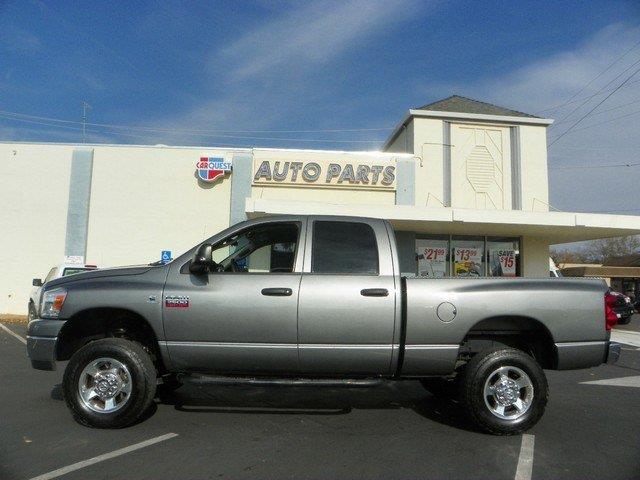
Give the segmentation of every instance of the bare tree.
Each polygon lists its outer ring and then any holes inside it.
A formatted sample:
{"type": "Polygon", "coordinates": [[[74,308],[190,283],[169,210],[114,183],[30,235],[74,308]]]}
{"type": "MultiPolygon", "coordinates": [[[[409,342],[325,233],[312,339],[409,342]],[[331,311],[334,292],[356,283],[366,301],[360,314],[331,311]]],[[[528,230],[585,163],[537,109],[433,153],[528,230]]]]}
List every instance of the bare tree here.
{"type": "Polygon", "coordinates": [[[640,237],[636,236],[629,236],[627,237],[618,237],[595,240],[588,243],[584,250],[585,255],[591,262],[598,263],[603,263],[610,258],[640,253],[640,237]]]}
{"type": "Polygon", "coordinates": [[[580,248],[568,248],[552,247],[550,251],[551,256],[556,265],[568,263],[592,263],[601,264],[614,257],[630,255],[636,253],[640,253],[640,236],[629,236],[627,237],[620,237],[601,239],[585,242],[584,246],[580,248]]]}
{"type": "Polygon", "coordinates": [[[552,247],[550,251],[550,255],[552,259],[557,266],[561,264],[572,263],[587,263],[589,262],[588,258],[583,250],[578,250],[566,248],[562,249],[556,247],[552,247]]]}

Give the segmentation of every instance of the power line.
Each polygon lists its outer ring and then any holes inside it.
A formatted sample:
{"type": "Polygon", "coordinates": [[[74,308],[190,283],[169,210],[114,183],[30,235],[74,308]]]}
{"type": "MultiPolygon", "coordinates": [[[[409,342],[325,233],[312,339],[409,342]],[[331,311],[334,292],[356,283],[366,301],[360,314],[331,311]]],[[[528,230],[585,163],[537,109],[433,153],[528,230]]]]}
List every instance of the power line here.
{"type": "MultiPolygon", "coordinates": [[[[602,110],[598,112],[593,114],[592,116],[601,115],[605,113],[627,107],[631,105],[633,105],[637,103],[640,103],[640,99],[638,99],[633,101],[623,104],[604,110],[602,110]]],[[[567,123],[564,121],[556,121],[552,126],[562,125],[560,124],[567,123]]]]}
{"type": "Polygon", "coordinates": [[[610,164],[588,165],[565,166],[563,167],[549,167],[549,170],[562,170],[583,169],[587,169],[608,168],[623,167],[628,168],[640,166],[640,163],[623,163],[621,164],[610,164]]]}
{"type": "MultiPolygon", "coordinates": [[[[586,150],[590,151],[601,150],[608,150],[628,148],[636,150],[640,150],[640,146],[632,145],[616,145],[615,147],[609,146],[601,146],[597,147],[585,146],[579,146],[563,145],[558,147],[558,148],[574,150],[586,150]]],[[[640,113],[639,111],[635,113],[640,113]]]]}
{"type": "MultiPolygon", "coordinates": [[[[629,66],[617,75],[605,85],[596,91],[596,94],[598,94],[604,90],[613,83],[625,73],[639,63],[640,63],[640,59],[629,66]]],[[[561,118],[559,122],[561,123],[572,115],[590,101],[587,99],[580,104],[572,110],[567,114],[561,118]]]]}
{"type": "MultiPolygon", "coordinates": [[[[329,133],[352,132],[379,131],[386,131],[393,130],[393,127],[375,128],[328,129],[289,130],[228,130],[206,129],[191,129],[187,130],[183,129],[164,128],[137,126],[129,125],[113,124],[93,123],[87,122],[86,125],[99,127],[157,132],[166,133],[329,133]]],[[[71,124],[82,124],[82,122],[71,120],[49,117],[37,116],[14,112],[0,110],[0,114],[2,114],[31,119],[71,124]]]]}
{"type": "Polygon", "coordinates": [[[559,136],[554,139],[548,146],[549,147],[565,136],[567,134],[576,126],[583,120],[586,118],[602,104],[618,91],[621,88],[636,74],[640,71],[640,67],[631,73],[626,79],[590,110],[582,116],[575,122],[566,130],[559,136]]]}
{"type": "MultiPolygon", "coordinates": [[[[280,141],[305,142],[314,143],[360,143],[365,144],[380,143],[381,139],[357,140],[341,140],[319,139],[307,139],[295,138],[273,137],[239,136],[223,134],[214,134],[192,133],[186,131],[176,132],[171,130],[167,130],[167,132],[176,133],[180,133],[184,135],[214,138],[219,137],[237,139],[280,141]]],[[[70,125],[61,125],[54,123],[38,120],[34,120],[7,115],[0,111],[0,118],[16,121],[49,126],[74,130],[83,130],[83,128],[70,125]]],[[[104,134],[118,135],[142,138],[148,138],[148,135],[135,134],[124,132],[114,131],[92,130],[86,129],[86,131],[104,134]]],[[[148,133],[158,135],[159,133],[150,132],[148,133]]],[[[88,123],[86,125],[95,125],[88,123]]]]}
{"type": "Polygon", "coordinates": [[[617,212],[615,213],[622,212],[640,212],[640,208],[635,208],[633,209],[620,209],[614,210],[616,209],[601,210],[597,210],[589,212],[584,212],[587,213],[612,213],[617,212]]]}
{"type": "MultiPolygon", "coordinates": [[[[572,100],[581,93],[596,80],[609,70],[614,65],[639,45],[640,45],[640,40],[631,47],[631,48],[626,51],[603,70],[586,84],[577,92],[568,99],[568,102],[572,100]]],[[[564,120],[570,116],[577,110],[583,106],[588,100],[585,100],[585,102],[581,104],[569,113],[560,119],[558,123],[560,123],[564,120]]],[[[614,81],[622,74],[620,74],[600,89],[595,93],[598,93],[604,89],[614,81]]]]}
{"type": "MultiPolygon", "coordinates": [[[[570,102],[566,102],[555,106],[540,110],[535,113],[539,114],[544,112],[556,110],[564,106],[579,102],[586,99],[590,99],[595,97],[606,93],[611,90],[606,90],[599,93],[592,94],[586,97],[576,99],[570,102]]],[[[627,86],[629,86],[640,82],[640,79],[628,83],[627,86]]]]}
{"type": "Polygon", "coordinates": [[[573,133],[591,128],[615,121],[632,116],[634,116],[640,114],[640,110],[638,111],[630,112],[630,113],[609,119],[598,123],[586,126],[581,128],[575,129],[572,131],[573,133]]]}

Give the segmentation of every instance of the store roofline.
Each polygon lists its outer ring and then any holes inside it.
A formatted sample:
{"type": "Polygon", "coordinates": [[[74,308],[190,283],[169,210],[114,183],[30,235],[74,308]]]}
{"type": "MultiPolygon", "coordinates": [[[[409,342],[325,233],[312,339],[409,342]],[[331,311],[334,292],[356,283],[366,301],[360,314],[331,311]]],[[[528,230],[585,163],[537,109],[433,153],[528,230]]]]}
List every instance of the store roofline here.
{"type": "Polygon", "coordinates": [[[640,267],[631,267],[592,265],[565,267],[560,269],[565,276],[576,277],[600,277],[617,278],[640,277],[640,267]]]}
{"type": "Polygon", "coordinates": [[[508,116],[455,112],[410,109],[396,126],[381,147],[382,151],[386,150],[406,126],[411,119],[418,117],[457,120],[463,120],[475,122],[487,122],[508,124],[546,126],[552,125],[555,120],[551,119],[532,117],[508,116]]]}
{"type": "Polygon", "coordinates": [[[385,157],[394,157],[411,158],[415,156],[412,153],[388,152],[377,150],[338,150],[316,149],[283,148],[261,147],[235,147],[213,146],[193,146],[156,144],[152,145],[138,144],[116,144],[94,143],[51,142],[8,141],[4,141],[0,140],[0,145],[35,145],[58,146],[68,146],[76,148],[110,147],[117,148],[150,148],[173,149],[223,150],[244,153],[251,153],[255,151],[284,151],[289,152],[326,153],[352,155],[365,155],[385,157]]]}
{"type": "Polygon", "coordinates": [[[274,200],[246,198],[245,211],[250,218],[274,214],[340,215],[379,218],[390,220],[396,229],[434,234],[477,234],[496,236],[504,235],[515,236],[535,236],[544,237],[551,244],[556,244],[603,238],[640,234],[640,216],[636,216],[567,212],[531,212],[515,210],[480,210],[444,207],[437,208],[402,205],[340,204],[318,202],[298,202],[287,200],[274,200]]]}

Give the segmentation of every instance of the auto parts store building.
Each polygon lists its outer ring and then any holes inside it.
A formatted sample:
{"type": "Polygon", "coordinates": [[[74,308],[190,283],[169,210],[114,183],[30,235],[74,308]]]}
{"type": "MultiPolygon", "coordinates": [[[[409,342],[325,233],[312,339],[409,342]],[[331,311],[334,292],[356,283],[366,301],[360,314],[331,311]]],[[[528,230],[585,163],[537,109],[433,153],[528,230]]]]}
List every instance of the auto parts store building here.
{"type": "Polygon", "coordinates": [[[390,220],[396,229],[403,273],[431,277],[466,276],[549,276],[548,249],[551,244],[640,233],[640,217],[549,211],[546,129],[553,121],[456,96],[408,112],[379,152],[355,152],[283,149],[20,143],[0,143],[2,189],[0,195],[1,246],[6,258],[0,282],[0,313],[26,314],[31,278],[44,276],[51,267],[70,255],[103,267],[158,261],[162,251],[172,251],[173,257],[215,233],[246,218],[274,214],[333,214],[378,217],[390,220]]]}

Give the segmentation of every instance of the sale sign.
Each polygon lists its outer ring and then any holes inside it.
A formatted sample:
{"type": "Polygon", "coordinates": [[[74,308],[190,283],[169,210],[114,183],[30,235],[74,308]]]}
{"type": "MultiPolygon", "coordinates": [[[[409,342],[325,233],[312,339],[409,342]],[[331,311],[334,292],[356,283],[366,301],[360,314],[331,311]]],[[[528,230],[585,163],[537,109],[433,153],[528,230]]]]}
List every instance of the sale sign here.
{"type": "Polygon", "coordinates": [[[418,265],[418,276],[434,278],[442,278],[446,276],[448,241],[426,240],[416,240],[416,257],[418,265]]]}
{"type": "Polygon", "coordinates": [[[482,265],[483,249],[478,247],[454,247],[454,272],[456,276],[483,276],[482,265]]]}
{"type": "Polygon", "coordinates": [[[516,254],[515,250],[506,250],[500,249],[498,250],[490,250],[490,259],[491,265],[490,272],[491,276],[495,276],[516,277],[516,254]]]}

